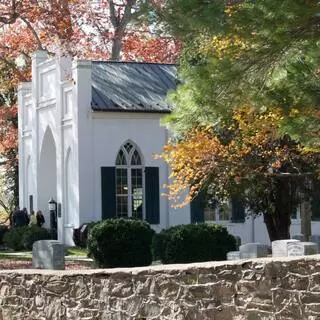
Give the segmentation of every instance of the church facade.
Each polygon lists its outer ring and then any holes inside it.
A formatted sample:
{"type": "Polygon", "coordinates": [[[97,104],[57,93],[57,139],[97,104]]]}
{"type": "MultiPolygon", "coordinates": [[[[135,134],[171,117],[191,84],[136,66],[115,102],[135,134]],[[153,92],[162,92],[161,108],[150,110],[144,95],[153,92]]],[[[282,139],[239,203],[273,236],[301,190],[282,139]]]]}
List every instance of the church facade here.
{"type": "MultiPolygon", "coordinates": [[[[165,191],[164,187],[169,181],[169,168],[163,160],[155,159],[154,154],[159,154],[168,140],[169,132],[161,123],[161,119],[172,110],[166,102],[166,94],[176,87],[176,69],[174,65],[126,62],[72,60],[66,57],[49,59],[46,52],[39,51],[33,54],[32,71],[32,82],[20,84],[18,91],[19,151],[19,187],[20,207],[26,207],[30,210],[42,210],[46,220],[46,227],[50,227],[50,217],[48,207],[49,198],[57,202],[57,223],[58,239],[68,245],[73,245],[72,237],[73,229],[89,222],[114,217],[135,217],[148,221],[156,231],[178,224],[200,222],[204,220],[221,223],[227,226],[228,230],[241,238],[243,242],[257,241],[268,244],[268,236],[262,219],[244,219],[244,211],[233,205],[230,210],[210,212],[209,208],[198,209],[197,201],[183,208],[174,209],[166,197],[162,196],[165,191]]],[[[292,230],[295,235],[299,230],[292,230]]]]}

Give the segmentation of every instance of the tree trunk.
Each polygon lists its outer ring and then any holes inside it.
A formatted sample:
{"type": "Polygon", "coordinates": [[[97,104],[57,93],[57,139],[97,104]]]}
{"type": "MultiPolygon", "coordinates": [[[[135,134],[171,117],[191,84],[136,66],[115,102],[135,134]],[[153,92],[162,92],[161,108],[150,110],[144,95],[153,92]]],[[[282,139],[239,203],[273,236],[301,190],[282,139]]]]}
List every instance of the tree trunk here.
{"type": "Polygon", "coordinates": [[[120,55],[122,47],[122,38],[118,37],[114,37],[113,40],[112,47],[111,60],[115,61],[119,61],[120,59],[120,55]]]}
{"type": "Polygon", "coordinates": [[[266,225],[269,236],[271,241],[283,239],[290,239],[290,233],[291,215],[293,207],[292,198],[292,194],[293,190],[290,178],[286,177],[280,177],[275,182],[275,187],[273,201],[274,209],[274,213],[264,213],[264,221],[266,225]]]}

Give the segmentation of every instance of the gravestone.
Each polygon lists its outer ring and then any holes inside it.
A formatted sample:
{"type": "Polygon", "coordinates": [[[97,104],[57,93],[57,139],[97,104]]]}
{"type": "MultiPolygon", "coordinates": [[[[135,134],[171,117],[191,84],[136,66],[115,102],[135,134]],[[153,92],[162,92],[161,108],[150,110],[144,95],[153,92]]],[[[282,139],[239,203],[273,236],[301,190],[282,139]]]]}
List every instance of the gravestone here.
{"type": "Polygon", "coordinates": [[[318,252],[320,252],[320,235],[311,235],[310,240],[312,242],[316,243],[318,247],[318,252]]]}
{"type": "Polygon", "coordinates": [[[247,243],[245,244],[244,244],[239,247],[240,255],[241,259],[248,259],[253,258],[266,257],[268,254],[268,246],[258,243],[247,243]]]}
{"type": "Polygon", "coordinates": [[[287,247],[288,255],[289,256],[297,256],[308,255],[317,254],[318,252],[318,247],[316,243],[310,242],[299,242],[295,243],[288,243],[287,247]]]}
{"type": "Polygon", "coordinates": [[[241,259],[240,255],[240,251],[230,251],[232,252],[227,252],[227,260],[239,260],[241,259]]]}
{"type": "Polygon", "coordinates": [[[56,240],[38,240],[33,245],[32,255],[33,267],[36,268],[44,269],[65,270],[65,249],[63,244],[56,240]]]}
{"type": "Polygon", "coordinates": [[[272,257],[284,257],[288,256],[287,247],[288,243],[295,243],[300,242],[299,240],[295,239],[286,239],[282,240],[278,240],[272,241],[272,257]]]}

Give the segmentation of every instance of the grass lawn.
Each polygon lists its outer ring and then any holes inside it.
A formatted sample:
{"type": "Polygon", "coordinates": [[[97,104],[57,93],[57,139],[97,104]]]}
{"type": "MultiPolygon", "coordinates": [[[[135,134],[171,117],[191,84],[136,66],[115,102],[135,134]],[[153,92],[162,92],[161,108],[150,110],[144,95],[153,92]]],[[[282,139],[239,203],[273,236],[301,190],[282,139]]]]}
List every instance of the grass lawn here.
{"type": "MultiPolygon", "coordinates": [[[[32,252],[28,251],[21,251],[17,252],[13,251],[0,251],[0,270],[9,269],[32,269],[32,252]]],[[[94,268],[94,264],[90,261],[81,261],[72,259],[72,257],[82,257],[87,258],[87,250],[85,249],[74,247],[66,248],[65,254],[68,259],[65,263],[65,269],[90,269],[94,268]]]]}
{"type": "Polygon", "coordinates": [[[65,249],[67,250],[66,251],[65,255],[68,256],[74,256],[87,257],[88,253],[88,250],[86,248],[74,247],[69,247],[65,249]]]}
{"type": "MultiPolygon", "coordinates": [[[[3,259],[11,258],[28,259],[32,258],[32,252],[30,251],[0,251],[0,260],[3,259]]],[[[69,247],[65,249],[65,256],[72,257],[72,256],[77,257],[87,257],[88,252],[87,249],[83,248],[75,247],[69,247]]]]}

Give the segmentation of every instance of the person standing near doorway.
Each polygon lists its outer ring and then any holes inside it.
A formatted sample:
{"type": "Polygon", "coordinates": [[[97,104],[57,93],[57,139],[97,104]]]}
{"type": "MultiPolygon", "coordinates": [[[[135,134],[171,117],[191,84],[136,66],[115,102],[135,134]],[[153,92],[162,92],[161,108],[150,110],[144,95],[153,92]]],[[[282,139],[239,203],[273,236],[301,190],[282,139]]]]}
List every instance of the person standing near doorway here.
{"type": "Polygon", "coordinates": [[[34,211],[32,210],[30,213],[30,217],[29,217],[30,219],[29,226],[32,226],[37,225],[37,219],[34,211]]]}
{"type": "Polygon", "coordinates": [[[41,210],[38,210],[36,214],[37,225],[40,227],[42,227],[42,226],[45,222],[45,220],[41,210]]]}

